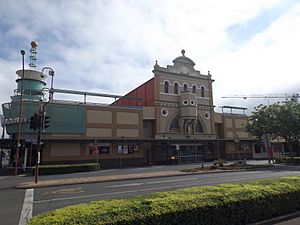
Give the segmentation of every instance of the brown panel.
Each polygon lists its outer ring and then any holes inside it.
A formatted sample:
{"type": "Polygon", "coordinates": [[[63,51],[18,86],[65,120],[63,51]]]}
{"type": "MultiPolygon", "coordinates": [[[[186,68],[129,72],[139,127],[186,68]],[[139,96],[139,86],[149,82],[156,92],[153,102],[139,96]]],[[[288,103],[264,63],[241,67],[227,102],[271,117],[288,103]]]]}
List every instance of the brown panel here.
{"type": "Polygon", "coordinates": [[[135,89],[128,93],[124,96],[113,103],[110,105],[115,105],[134,106],[153,106],[154,104],[154,79],[152,78],[135,89]],[[128,97],[133,97],[142,98],[142,100],[138,100],[127,98],[128,97]]]}

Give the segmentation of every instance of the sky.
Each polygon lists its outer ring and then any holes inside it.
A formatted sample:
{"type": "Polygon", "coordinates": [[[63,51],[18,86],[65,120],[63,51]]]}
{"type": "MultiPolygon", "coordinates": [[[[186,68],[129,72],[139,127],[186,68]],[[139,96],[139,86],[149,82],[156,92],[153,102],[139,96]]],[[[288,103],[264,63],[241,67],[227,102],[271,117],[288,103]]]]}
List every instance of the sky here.
{"type": "MultiPolygon", "coordinates": [[[[21,48],[26,51],[26,68],[29,68],[30,42],[37,41],[37,70],[49,65],[55,71],[54,88],[69,89],[123,95],[153,77],[152,69],[157,59],[159,66],[173,65],[172,60],[181,55],[181,50],[185,48],[185,55],[193,60],[196,64],[195,68],[205,75],[209,69],[215,81],[213,85],[214,102],[217,112],[223,104],[250,108],[258,104],[267,104],[284,99],[230,99],[221,97],[245,94],[267,94],[300,93],[300,43],[300,0],[209,0],[135,0],[39,0],[0,0],[0,103],[9,102],[16,85],[16,70],[21,69],[21,48]]],[[[56,98],[82,100],[82,96],[55,95],[56,98]]],[[[107,101],[107,99],[88,98],[88,101],[107,101]]]]}

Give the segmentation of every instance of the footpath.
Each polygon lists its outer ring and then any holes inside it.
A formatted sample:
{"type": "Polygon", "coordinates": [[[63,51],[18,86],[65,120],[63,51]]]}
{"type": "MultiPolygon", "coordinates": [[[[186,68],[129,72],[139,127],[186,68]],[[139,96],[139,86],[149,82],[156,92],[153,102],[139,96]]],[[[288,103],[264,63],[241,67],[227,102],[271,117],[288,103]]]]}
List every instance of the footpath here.
{"type": "MultiPolygon", "coordinates": [[[[82,177],[63,179],[41,180],[36,183],[33,181],[20,183],[16,185],[16,188],[21,189],[38,188],[55,186],[59,186],[79,184],[84,184],[93,183],[114,181],[125,180],[133,180],[140,179],[161,177],[180,176],[199,174],[215,173],[234,172],[241,170],[233,170],[229,171],[219,170],[206,170],[192,173],[190,172],[185,172],[170,170],[154,172],[132,173],[119,175],[104,175],[86,177],[82,177]]],[[[265,225],[271,225],[275,224],[280,225],[300,225],[300,211],[297,212],[268,220],[259,222],[254,224],[265,225]]]]}

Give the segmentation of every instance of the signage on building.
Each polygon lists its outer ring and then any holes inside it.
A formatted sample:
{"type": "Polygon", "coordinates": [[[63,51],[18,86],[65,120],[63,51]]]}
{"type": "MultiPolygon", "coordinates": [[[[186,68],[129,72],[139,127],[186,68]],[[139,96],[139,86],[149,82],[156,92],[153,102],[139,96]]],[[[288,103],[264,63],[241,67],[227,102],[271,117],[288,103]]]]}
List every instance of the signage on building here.
{"type": "Polygon", "coordinates": [[[234,135],[234,141],[235,143],[239,143],[239,136],[238,135],[234,135]]]}
{"type": "MultiPolygon", "coordinates": [[[[13,118],[5,118],[4,121],[4,125],[18,124],[19,122],[19,117],[15,117],[13,118]]],[[[22,117],[21,119],[21,123],[27,123],[28,121],[26,117],[22,117]]]]}

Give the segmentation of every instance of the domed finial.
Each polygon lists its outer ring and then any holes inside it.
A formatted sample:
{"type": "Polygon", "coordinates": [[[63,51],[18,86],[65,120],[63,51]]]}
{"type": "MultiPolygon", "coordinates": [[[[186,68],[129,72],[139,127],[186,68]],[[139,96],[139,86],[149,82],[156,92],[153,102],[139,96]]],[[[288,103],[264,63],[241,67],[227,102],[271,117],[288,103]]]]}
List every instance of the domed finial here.
{"type": "Polygon", "coordinates": [[[185,50],[184,49],[181,51],[183,57],[184,55],[185,57],[185,50]]]}
{"type": "Polygon", "coordinates": [[[154,67],[155,69],[158,68],[159,68],[158,61],[156,59],[154,67]]]}
{"type": "Polygon", "coordinates": [[[37,43],[34,41],[31,42],[31,47],[34,48],[38,47],[37,46],[37,43]]]}

